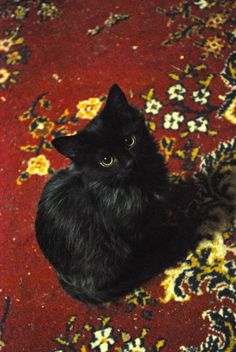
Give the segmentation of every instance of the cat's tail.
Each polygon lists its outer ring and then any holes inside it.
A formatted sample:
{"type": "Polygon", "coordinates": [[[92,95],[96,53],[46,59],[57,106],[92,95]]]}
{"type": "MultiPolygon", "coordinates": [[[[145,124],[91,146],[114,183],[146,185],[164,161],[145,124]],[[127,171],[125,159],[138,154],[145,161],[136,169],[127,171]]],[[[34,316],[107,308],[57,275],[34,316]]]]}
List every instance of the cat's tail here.
{"type": "Polygon", "coordinates": [[[138,278],[138,276],[122,281],[113,282],[112,286],[108,288],[108,287],[101,289],[97,289],[92,287],[82,288],[74,284],[61,274],[58,274],[58,278],[61,285],[64,290],[71,296],[76,299],[85,303],[96,305],[101,305],[105,303],[118,301],[118,299],[139,287],[150,279],[155,275],[153,271],[152,275],[151,273],[145,275],[142,272],[138,278]]]}

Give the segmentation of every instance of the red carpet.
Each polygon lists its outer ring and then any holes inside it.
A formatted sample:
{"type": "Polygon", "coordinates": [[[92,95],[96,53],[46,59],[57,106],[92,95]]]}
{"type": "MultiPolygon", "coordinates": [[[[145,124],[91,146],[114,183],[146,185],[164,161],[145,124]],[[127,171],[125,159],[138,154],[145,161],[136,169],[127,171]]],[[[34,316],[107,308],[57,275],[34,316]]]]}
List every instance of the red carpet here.
{"type": "Polygon", "coordinates": [[[232,0],[204,0],[184,1],[170,0],[134,1],[118,1],[26,0],[20,1],[0,0],[1,17],[0,46],[1,64],[0,69],[1,145],[1,273],[0,350],[6,352],[105,351],[221,352],[236,352],[236,329],[235,232],[217,232],[212,240],[203,240],[198,249],[175,268],[168,269],[139,290],[122,299],[119,304],[97,309],[74,301],[59,286],[55,274],[42,255],[35,240],[34,225],[35,211],[40,193],[50,173],[66,165],[67,161],[51,148],[50,142],[53,137],[80,129],[97,112],[111,85],[117,82],[126,93],[130,102],[145,110],[148,125],[159,141],[174,180],[194,176],[202,194],[217,199],[227,196],[228,191],[236,197],[235,188],[227,186],[224,181],[236,176],[236,54],[235,49],[236,35],[235,24],[236,2],[232,0]]]}

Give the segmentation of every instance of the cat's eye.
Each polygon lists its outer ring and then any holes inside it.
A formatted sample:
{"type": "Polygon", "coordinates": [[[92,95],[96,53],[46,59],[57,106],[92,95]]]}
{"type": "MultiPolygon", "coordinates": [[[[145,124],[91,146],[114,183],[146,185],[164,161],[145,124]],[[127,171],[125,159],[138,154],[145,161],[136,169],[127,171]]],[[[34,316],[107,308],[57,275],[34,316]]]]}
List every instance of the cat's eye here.
{"type": "Polygon", "coordinates": [[[125,138],[124,140],[125,146],[129,149],[133,148],[136,144],[136,137],[133,135],[130,136],[125,138]]]}
{"type": "Polygon", "coordinates": [[[111,156],[106,156],[100,161],[100,165],[107,168],[111,167],[114,163],[115,162],[115,158],[111,156]]]}

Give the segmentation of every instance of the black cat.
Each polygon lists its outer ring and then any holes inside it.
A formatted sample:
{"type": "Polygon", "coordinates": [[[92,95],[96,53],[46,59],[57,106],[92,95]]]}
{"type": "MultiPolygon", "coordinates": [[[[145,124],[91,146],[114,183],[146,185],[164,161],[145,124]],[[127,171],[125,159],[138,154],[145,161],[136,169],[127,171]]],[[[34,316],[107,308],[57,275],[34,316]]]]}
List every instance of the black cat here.
{"type": "MultiPolygon", "coordinates": [[[[59,152],[71,159],[72,163],[69,167],[56,173],[45,186],[39,203],[36,221],[37,240],[44,254],[56,270],[61,284],[69,294],[80,300],[97,304],[113,300],[135,288],[159,272],[167,258],[176,251],[176,243],[171,242],[174,237],[180,235],[180,228],[165,223],[166,200],[168,193],[168,182],[167,169],[163,157],[158,151],[158,147],[146,126],[142,113],[128,103],[124,94],[117,85],[112,85],[105,107],[86,127],[75,135],[56,138],[52,143],[59,152]]],[[[180,236],[177,241],[181,242],[180,236]]]]}

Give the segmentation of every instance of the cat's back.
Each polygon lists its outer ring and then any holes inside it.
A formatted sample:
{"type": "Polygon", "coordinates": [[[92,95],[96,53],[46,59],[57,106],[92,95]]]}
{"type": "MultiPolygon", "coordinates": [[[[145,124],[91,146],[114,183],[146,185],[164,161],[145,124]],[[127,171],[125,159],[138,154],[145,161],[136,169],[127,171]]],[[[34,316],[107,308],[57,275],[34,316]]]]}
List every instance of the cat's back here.
{"type": "Polygon", "coordinates": [[[79,214],[81,209],[83,209],[85,201],[85,195],[84,188],[81,176],[79,172],[77,172],[70,167],[57,172],[46,184],[43,190],[39,201],[37,214],[36,225],[41,223],[42,221],[46,223],[50,222],[52,226],[54,221],[60,221],[58,220],[68,219],[74,216],[75,213],[79,214]]]}
{"type": "Polygon", "coordinates": [[[38,206],[35,225],[36,235],[38,243],[46,258],[48,258],[54,267],[61,272],[65,271],[70,262],[71,255],[70,246],[76,237],[78,241],[83,240],[87,230],[86,226],[87,220],[85,204],[87,204],[81,175],[70,167],[59,171],[46,183],[41,195],[38,206]]]}

